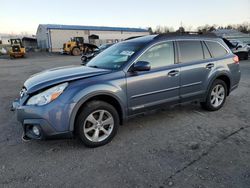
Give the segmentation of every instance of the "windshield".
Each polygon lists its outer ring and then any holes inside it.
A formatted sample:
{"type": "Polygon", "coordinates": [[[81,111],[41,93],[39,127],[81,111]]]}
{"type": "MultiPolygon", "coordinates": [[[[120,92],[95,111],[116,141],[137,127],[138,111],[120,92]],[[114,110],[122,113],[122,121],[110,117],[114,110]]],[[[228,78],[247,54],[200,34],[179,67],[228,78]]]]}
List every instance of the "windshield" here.
{"type": "Polygon", "coordinates": [[[21,40],[19,39],[10,39],[12,45],[13,44],[20,44],[21,42],[21,40]]]}
{"type": "Polygon", "coordinates": [[[143,44],[133,43],[119,43],[112,46],[105,50],[94,58],[88,62],[87,66],[97,68],[109,69],[116,70],[120,68],[122,66],[130,59],[132,55],[141,49],[142,45],[143,44]]]}
{"type": "Polygon", "coordinates": [[[104,44],[100,46],[99,49],[102,50],[106,49],[107,48],[113,44],[104,44]]]}

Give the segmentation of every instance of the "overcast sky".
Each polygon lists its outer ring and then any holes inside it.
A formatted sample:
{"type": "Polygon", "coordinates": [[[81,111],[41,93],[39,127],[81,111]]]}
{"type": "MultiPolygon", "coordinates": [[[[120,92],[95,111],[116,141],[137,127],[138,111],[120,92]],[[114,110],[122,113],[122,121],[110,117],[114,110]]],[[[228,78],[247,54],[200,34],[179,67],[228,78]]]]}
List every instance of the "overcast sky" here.
{"type": "Polygon", "coordinates": [[[235,24],[241,23],[246,21],[250,22],[250,0],[122,0],[72,0],[44,0],[40,1],[36,0],[0,0],[0,33],[14,33],[27,32],[35,35],[38,24],[60,24],[83,25],[106,26],[137,27],[147,28],[148,27],[155,27],[158,25],[165,25],[170,27],[179,28],[181,21],[184,26],[196,28],[198,26],[208,24],[216,24],[220,25],[235,24]]]}

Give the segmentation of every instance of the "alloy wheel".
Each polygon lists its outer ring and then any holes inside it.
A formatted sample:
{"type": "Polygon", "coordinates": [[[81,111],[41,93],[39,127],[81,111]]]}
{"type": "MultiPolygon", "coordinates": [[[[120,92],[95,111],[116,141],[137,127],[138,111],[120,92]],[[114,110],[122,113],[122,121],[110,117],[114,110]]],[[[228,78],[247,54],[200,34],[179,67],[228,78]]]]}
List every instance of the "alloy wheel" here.
{"type": "Polygon", "coordinates": [[[217,84],[212,90],[210,98],[211,105],[215,108],[219,107],[224,101],[225,99],[225,87],[224,89],[223,85],[219,84],[217,84]]]}
{"type": "Polygon", "coordinates": [[[114,127],[114,119],[112,115],[106,110],[97,110],[88,115],[86,119],[85,120],[83,128],[84,135],[85,135],[87,139],[93,142],[100,142],[108,138],[112,132],[112,131],[114,127]]]}

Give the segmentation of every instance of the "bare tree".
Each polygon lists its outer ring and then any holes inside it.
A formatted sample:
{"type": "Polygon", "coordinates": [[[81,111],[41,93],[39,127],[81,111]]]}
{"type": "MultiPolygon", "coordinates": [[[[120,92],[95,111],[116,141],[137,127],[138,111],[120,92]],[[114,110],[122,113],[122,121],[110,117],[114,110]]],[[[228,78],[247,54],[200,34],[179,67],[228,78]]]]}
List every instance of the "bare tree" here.
{"type": "Polygon", "coordinates": [[[211,32],[215,30],[216,30],[217,26],[215,25],[210,26],[210,25],[207,24],[203,26],[199,26],[197,29],[198,32],[203,32],[203,33],[207,32],[211,32]]]}
{"type": "Polygon", "coordinates": [[[151,27],[149,27],[148,30],[149,34],[153,34],[153,31],[151,27]]]}
{"type": "Polygon", "coordinates": [[[158,25],[158,27],[157,25],[153,33],[156,34],[167,33],[175,31],[174,30],[174,28],[173,27],[163,26],[158,25]]]}
{"type": "Polygon", "coordinates": [[[181,28],[180,26],[178,30],[176,30],[176,32],[180,32],[181,33],[185,32],[185,28],[181,26],[181,28]]]}
{"type": "MultiPolygon", "coordinates": [[[[180,26],[176,31],[176,32],[179,32],[192,31],[192,28],[195,32],[196,29],[196,31],[205,33],[206,32],[211,32],[217,29],[234,29],[244,33],[250,33],[250,23],[248,22],[243,22],[245,23],[233,25],[231,24],[225,26],[211,25],[205,24],[207,25],[200,26],[194,29],[192,26],[184,27],[185,26],[180,26]]],[[[158,25],[153,31],[152,28],[149,28],[149,32],[153,34],[157,34],[164,33],[173,32],[175,31],[174,29],[173,27],[164,26],[158,25]]]]}

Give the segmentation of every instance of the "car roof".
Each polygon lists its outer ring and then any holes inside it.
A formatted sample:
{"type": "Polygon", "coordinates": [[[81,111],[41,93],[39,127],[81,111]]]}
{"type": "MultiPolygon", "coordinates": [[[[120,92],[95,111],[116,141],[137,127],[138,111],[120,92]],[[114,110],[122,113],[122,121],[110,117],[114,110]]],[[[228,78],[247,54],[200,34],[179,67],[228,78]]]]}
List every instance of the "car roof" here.
{"type": "Polygon", "coordinates": [[[140,43],[144,43],[151,42],[154,38],[155,37],[158,35],[147,35],[145,36],[138,36],[130,38],[125,40],[124,42],[131,42],[140,43]]]}
{"type": "Polygon", "coordinates": [[[169,32],[171,33],[166,33],[157,35],[154,39],[161,39],[176,38],[176,39],[183,38],[198,39],[203,38],[201,39],[207,38],[211,39],[211,38],[213,39],[218,38],[215,34],[211,33],[194,32],[169,32]]]}
{"type": "Polygon", "coordinates": [[[196,39],[205,40],[212,40],[219,41],[217,40],[221,38],[212,33],[206,33],[206,34],[195,32],[188,32],[180,33],[174,32],[172,33],[158,34],[154,35],[140,36],[137,37],[132,39],[129,39],[123,42],[127,42],[144,43],[149,43],[157,41],[167,40],[186,39],[191,39],[198,40],[196,39]]]}

